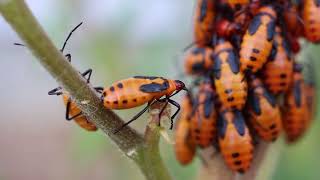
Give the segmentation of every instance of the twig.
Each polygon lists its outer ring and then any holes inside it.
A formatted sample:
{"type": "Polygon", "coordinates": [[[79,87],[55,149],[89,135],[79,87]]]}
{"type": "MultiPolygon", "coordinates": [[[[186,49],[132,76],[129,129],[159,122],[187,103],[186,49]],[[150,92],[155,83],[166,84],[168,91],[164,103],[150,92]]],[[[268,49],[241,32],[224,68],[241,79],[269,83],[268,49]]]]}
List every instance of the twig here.
{"type": "Polygon", "coordinates": [[[80,74],[71,65],[53,44],[34,17],[29,9],[23,0],[0,0],[0,11],[2,15],[6,20],[24,41],[25,45],[30,49],[37,59],[45,68],[57,81],[64,89],[66,89],[75,100],[77,104],[89,119],[101,130],[112,139],[112,140],[126,156],[135,161],[147,179],[170,179],[170,176],[166,173],[166,168],[163,164],[156,146],[158,146],[158,140],[154,139],[153,145],[150,147],[151,143],[147,138],[146,143],[144,137],[128,126],[124,128],[118,134],[114,134],[111,132],[123,122],[116,114],[109,110],[105,109],[98,96],[91,86],[87,84],[80,74]],[[149,166],[150,162],[154,163],[153,166],[149,166]],[[156,169],[151,168],[156,166],[156,169]]]}

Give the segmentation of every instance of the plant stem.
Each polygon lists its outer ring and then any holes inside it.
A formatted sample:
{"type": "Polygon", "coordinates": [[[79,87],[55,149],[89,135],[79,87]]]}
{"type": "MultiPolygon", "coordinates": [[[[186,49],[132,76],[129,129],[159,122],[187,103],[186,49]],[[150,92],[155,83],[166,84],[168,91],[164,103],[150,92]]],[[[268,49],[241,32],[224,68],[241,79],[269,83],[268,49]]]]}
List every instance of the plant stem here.
{"type": "MultiPolygon", "coordinates": [[[[37,59],[45,68],[57,81],[74,99],[77,104],[82,111],[96,126],[112,139],[112,140],[126,156],[135,161],[147,179],[170,179],[165,166],[163,164],[158,149],[159,135],[155,134],[153,138],[147,139],[128,126],[124,128],[117,134],[112,133],[112,131],[124,122],[114,113],[106,108],[105,109],[97,93],[71,65],[53,44],[34,17],[29,9],[23,0],[0,0],[0,13],[23,40],[25,44],[37,58],[37,59]]],[[[152,132],[157,132],[156,130],[152,130],[152,132]]],[[[147,130],[151,135],[150,130],[147,130]]]]}

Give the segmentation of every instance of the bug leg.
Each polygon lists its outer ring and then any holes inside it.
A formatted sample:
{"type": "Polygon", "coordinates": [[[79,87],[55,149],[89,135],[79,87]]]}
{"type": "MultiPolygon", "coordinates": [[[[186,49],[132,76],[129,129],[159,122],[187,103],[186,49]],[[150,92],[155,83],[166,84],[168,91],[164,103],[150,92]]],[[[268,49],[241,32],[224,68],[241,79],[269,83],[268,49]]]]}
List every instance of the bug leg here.
{"type": "Polygon", "coordinates": [[[70,55],[69,53],[64,56],[67,58],[68,62],[71,62],[71,53],[70,55]]]}
{"type": "Polygon", "coordinates": [[[158,116],[159,120],[159,124],[158,124],[160,127],[161,123],[160,124],[161,117],[168,104],[168,100],[167,99],[163,99],[165,100],[165,104],[160,111],[159,115],[158,116]]]}
{"type": "Polygon", "coordinates": [[[122,125],[120,127],[113,131],[114,134],[118,133],[120,130],[129,124],[137,119],[145,112],[149,109],[150,105],[148,102],[148,105],[142,110],[137,114],[130,120],[122,125]]]}
{"type": "Polygon", "coordinates": [[[83,77],[86,78],[88,84],[90,81],[91,76],[92,72],[92,69],[89,69],[84,72],[82,74],[83,77]],[[84,77],[88,75],[88,78],[84,77]]]}
{"type": "Polygon", "coordinates": [[[102,87],[94,87],[94,88],[96,91],[97,92],[100,94],[102,93],[104,88],[102,87]]]}
{"type": "Polygon", "coordinates": [[[71,99],[69,98],[67,103],[66,110],[66,116],[65,114],[66,120],[68,120],[69,121],[83,114],[81,113],[83,112],[81,112],[77,114],[72,117],[69,116],[71,104],[71,99]]]}
{"type": "Polygon", "coordinates": [[[168,102],[178,108],[177,109],[176,111],[171,118],[171,124],[170,129],[173,129],[173,120],[177,114],[178,114],[180,110],[180,106],[177,102],[170,99],[168,99],[168,102]]]}
{"type": "Polygon", "coordinates": [[[60,90],[63,88],[59,87],[57,88],[56,88],[52,90],[51,89],[48,93],[48,95],[57,95],[57,96],[62,94],[62,92],[60,90]]]}

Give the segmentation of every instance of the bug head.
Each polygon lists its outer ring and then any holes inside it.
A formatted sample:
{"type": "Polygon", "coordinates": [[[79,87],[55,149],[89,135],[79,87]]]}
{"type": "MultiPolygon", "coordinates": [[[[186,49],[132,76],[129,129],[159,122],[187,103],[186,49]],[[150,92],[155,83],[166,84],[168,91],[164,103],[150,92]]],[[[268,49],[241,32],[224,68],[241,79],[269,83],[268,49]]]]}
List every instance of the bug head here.
{"type": "Polygon", "coordinates": [[[178,91],[183,90],[188,91],[185,85],[182,81],[178,80],[173,81],[175,82],[176,90],[178,91]]]}

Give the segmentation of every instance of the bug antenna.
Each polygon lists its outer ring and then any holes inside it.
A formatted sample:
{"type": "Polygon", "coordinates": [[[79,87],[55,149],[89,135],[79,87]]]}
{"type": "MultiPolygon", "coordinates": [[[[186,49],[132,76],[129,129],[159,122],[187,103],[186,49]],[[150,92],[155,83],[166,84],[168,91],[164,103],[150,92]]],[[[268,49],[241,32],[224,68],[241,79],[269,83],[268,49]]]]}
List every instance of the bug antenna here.
{"type": "Polygon", "coordinates": [[[82,21],[81,23],[79,23],[76,27],[71,30],[64,43],[61,49],[59,50],[62,52],[63,52],[67,43],[67,42],[70,38],[73,32],[80,27],[83,23],[82,21]]]}

